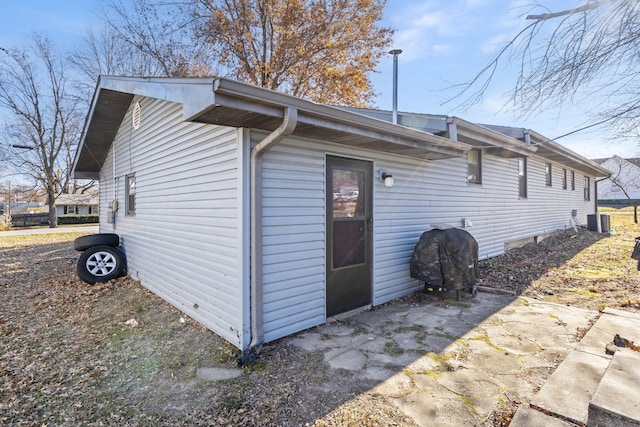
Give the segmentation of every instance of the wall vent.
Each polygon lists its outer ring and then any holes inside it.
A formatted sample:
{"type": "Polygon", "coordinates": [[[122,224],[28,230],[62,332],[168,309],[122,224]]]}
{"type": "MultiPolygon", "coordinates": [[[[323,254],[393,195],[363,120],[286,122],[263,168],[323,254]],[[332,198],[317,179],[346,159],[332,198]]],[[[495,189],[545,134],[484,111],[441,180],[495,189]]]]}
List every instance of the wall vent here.
{"type": "Polygon", "coordinates": [[[134,130],[136,130],[140,127],[141,119],[141,107],[139,102],[137,101],[134,106],[133,112],[132,115],[132,123],[134,130]]]}

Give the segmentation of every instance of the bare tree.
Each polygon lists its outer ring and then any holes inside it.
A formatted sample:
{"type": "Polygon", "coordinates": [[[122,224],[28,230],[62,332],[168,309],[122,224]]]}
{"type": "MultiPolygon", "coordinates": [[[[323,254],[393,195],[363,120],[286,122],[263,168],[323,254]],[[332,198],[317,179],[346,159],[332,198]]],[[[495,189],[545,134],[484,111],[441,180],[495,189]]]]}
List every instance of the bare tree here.
{"type": "Polygon", "coordinates": [[[158,75],[173,76],[216,74],[323,103],[358,106],[370,106],[375,94],[368,74],[373,70],[391,42],[393,31],[381,25],[382,13],[386,0],[190,0],[163,2],[144,0],[135,0],[133,8],[129,8],[120,0],[111,0],[107,18],[108,25],[123,40],[140,51],[160,68],[158,75]]]}
{"type": "Polygon", "coordinates": [[[123,76],[155,76],[162,75],[163,67],[151,60],[142,52],[127,42],[111,28],[87,31],[78,48],[68,57],[69,61],[79,73],[80,77],[78,82],[80,91],[86,100],[90,98],[100,75],[123,76]]]}
{"type": "Polygon", "coordinates": [[[123,73],[136,75],[140,71],[146,76],[163,76],[170,77],[201,76],[211,74],[210,57],[201,39],[194,37],[191,31],[191,15],[185,11],[191,0],[162,1],[152,0],[108,0],[103,14],[107,27],[105,40],[103,34],[102,47],[109,51],[108,56],[120,63],[118,68],[101,67],[100,72],[115,70],[117,75],[123,73]],[[118,47],[125,47],[121,51],[118,47]],[[136,61],[131,61],[132,56],[136,61]]]}
{"type": "Polygon", "coordinates": [[[79,140],[83,113],[77,96],[72,96],[65,70],[64,60],[58,55],[49,41],[36,35],[33,46],[28,49],[3,49],[0,53],[0,106],[9,113],[6,117],[4,138],[8,146],[4,147],[7,160],[17,172],[31,177],[46,191],[50,226],[57,227],[57,220],[55,202],[57,196],[69,189],[73,150],[79,140]]]}
{"type": "Polygon", "coordinates": [[[605,198],[610,195],[614,196],[618,193],[622,193],[627,200],[629,206],[632,206],[634,211],[634,222],[638,224],[638,209],[639,203],[637,197],[634,199],[634,193],[637,194],[640,190],[640,177],[637,172],[637,167],[625,159],[615,156],[607,162],[607,168],[611,171],[611,175],[607,180],[611,184],[608,191],[604,190],[601,195],[605,198]]]}
{"type": "Polygon", "coordinates": [[[461,106],[468,106],[478,101],[486,90],[495,74],[499,64],[504,60],[517,65],[517,78],[511,94],[511,102],[524,116],[549,107],[562,107],[564,103],[580,103],[598,97],[597,110],[593,112],[585,128],[606,124],[620,136],[627,136],[640,125],[640,23],[640,0],[590,0],[575,8],[555,12],[536,2],[527,17],[530,23],[496,53],[486,66],[469,81],[461,86],[463,91],[447,102],[463,101],[461,106]]]}

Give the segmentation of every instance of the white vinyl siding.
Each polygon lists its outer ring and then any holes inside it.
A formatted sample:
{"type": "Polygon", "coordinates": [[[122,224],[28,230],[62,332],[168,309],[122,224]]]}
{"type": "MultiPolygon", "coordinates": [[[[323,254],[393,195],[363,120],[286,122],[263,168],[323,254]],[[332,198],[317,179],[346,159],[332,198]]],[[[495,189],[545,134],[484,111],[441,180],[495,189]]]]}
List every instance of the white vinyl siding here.
{"type": "Polygon", "coordinates": [[[264,324],[265,340],[270,341],[325,322],[325,211],[324,207],[325,191],[325,164],[324,152],[302,148],[298,145],[278,144],[265,154],[263,162],[263,209],[263,258],[264,324]]]}
{"type": "MultiPolygon", "coordinates": [[[[289,138],[267,152],[264,158],[263,202],[264,264],[264,320],[265,340],[270,341],[325,322],[325,266],[326,260],[325,201],[325,161],[327,154],[374,161],[374,214],[373,305],[378,305],[407,294],[420,288],[418,281],[409,277],[409,264],[414,247],[422,233],[430,229],[430,224],[449,224],[460,227],[465,217],[474,224],[468,231],[478,240],[481,259],[502,254],[507,243],[540,236],[571,226],[571,211],[576,208],[580,220],[586,223],[586,215],[594,211],[593,205],[584,202],[579,191],[569,194],[545,185],[545,160],[533,157],[528,158],[528,199],[519,198],[518,158],[509,159],[488,155],[483,156],[483,186],[468,186],[466,156],[447,160],[423,161],[361,149],[352,149],[339,145],[289,138]],[[393,188],[385,187],[379,176],[381,170],[392,174],[395,182],[393,188]]],[[[554,166],[553,171],[559,174],[562,169],[554,166]]]]}
{"type": "MultiPolygon", "coordinates": [[[[373,161],[374,183],[372,304],[378,305],[421,288],[419,282],[409,276],[409,261],[420,235],[434,224],[460,226],[465,218],[474,224],[468,231],[478,240],[481,259],[502,254],[508,242],[528,239],[571,226],[571,210],[578,210],[578,221],[586,223],[586,215],[595,211],[594,205],[583,200],[583,191],[568,192],[545,185],[545,160],[534,156],[527,158],[527,199],[519,198],[518,160],[482,155],[482,185],[468,185],[467,156],[444,160],[425,161],[302,138],[287,138],[264,153],[262,173],[262,265],[264,338],[268,342],[325,322],[326,230],[326,155],[373,161]],[[382,170],[394,176],[394,187],[385,187],[379,176],[382,170]]],[[[134,131],[128,112],[100,174],[100,231],[120,233],[127,257],[130,276],[241,349],[249,345],[249,283],[248,184],[249,130],[185,122],[178,104],[138,97],[142,110],[140,127],[134,131]],[[134,172],[136,184],[135,215],[125,216],[125,178],[134,172]],[[113,220],[110,207],[116,198],[120,207],[113,220]],[[114,152],[116,181],[113,173],[114,152]]],[[[252,143],[261,140],[266,134],[252,131],[252,143]]],[[[551,169],[558,179],[563,166],[558,164],[551,169]]]]}
{"type": "Polygon", "coordinates": [[[246,252],[246,235],[243,207],[243,169],[241,132],[236,129],[184,122],[180,106],[163,101],[137,97],[143,111],[140,129],[133,130],[130,110],[125,117],[102,171],[100,198],[100,231],[119,233],[127,255],[129,274],[143,285],[240,348],[246,346],[248,313],[244,313],[247,285],[245,274],[246,252]],[[135,216],[125,216],[125,177],[135,172],[135,216]],[[111,219],[111,200],[118,198],[120,207],[113,225],[111,219]],[[113,182],[112,163],[115,148],[117,189],[113,182]]]}

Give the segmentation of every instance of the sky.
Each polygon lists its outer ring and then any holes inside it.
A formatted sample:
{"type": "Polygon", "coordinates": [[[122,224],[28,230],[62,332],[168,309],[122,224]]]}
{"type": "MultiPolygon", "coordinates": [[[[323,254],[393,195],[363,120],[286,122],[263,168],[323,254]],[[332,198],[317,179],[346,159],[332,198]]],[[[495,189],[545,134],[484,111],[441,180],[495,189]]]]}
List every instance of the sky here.
{"type": "MultiPolygon", "coordinates": [[[[392,47],[403,51],[398,57],[398,107],[399,111],[453,115],[472,122],[529,128],[549,138],[553,139],[582,127],[587,119],[589,105],[566,106],[561,110],[546,110],[535,115],[523,118],[505,108],[507,93],[517,78],[514,71],[507,62],[485,94],[482,101],[471,108],[463,110],[454,103],[443,105],[443,101],[455,94],[454,85],[466,82],[486,64],[499,47],[512,38],[522,26],[532,0],[388,0],[384,12],[384,24],[396,29],[392,47]]],[[[21,46],[28,45],[34,32],[47,36],[59,47],[72,51],[87,30],[101,26],[99,15],[101,0],[3,0],[0,9],[0,46],[21,46]]],[[[640,148],[636,142],[611,142],[602,129],[590,129],[555,141],[588,158],[606,158],[616,154],[623,157],[640,157],[640,148]]],[[[386,55],[371,76],[377,96],[376,107],[388,110],[392,109],[393,65],[392,55],[386,55]]],[[[584,2],[579,0],[539,0],[554,7],[554,11],[568,9],[584,2]]]]}

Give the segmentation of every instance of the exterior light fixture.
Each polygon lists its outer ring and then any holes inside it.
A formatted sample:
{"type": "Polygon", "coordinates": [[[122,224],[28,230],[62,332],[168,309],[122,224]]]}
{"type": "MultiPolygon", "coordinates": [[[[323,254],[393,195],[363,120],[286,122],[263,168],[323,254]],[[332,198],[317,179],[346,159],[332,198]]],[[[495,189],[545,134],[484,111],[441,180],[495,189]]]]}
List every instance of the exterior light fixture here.
{"type": "Polygon", "coordinates": [[[394,183],[394,179],[392,175],[385,172],[383,172],[381,176],[385,186],[388,187],[393,187],[394,183]]]}

